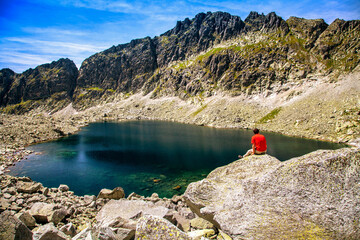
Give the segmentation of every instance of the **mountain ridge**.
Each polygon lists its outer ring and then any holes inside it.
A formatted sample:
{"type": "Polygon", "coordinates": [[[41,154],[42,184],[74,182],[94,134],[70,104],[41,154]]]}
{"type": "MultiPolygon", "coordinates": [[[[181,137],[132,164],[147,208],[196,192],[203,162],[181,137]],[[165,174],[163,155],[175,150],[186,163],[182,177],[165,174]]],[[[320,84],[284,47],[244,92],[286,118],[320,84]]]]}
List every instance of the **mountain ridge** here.
{"type": "Polygon", "coordinates": [[[71,60],[63,59],[28,70],[21,74],[17,74],[8,69],[1,69],[0,74],[0,111],[4,113],[28,113],[41,111],[51,115],[71,105],[71,112],[103,116],[110,116],[114,119],[133,118],[169,119],[190,123],[213,126],[250,128],[256,125],[264,129],[294,136],[303,136],[334,141],[348,141],[360,135],[358,115],[360,108],[357,101],[359,95],[358,82],[360,55],[360,20],[346,21],[337,19],[329,25],[321,19],[312,20],[294,17],[285,20],[273,13],[267,15],[251,12],[244,21],[236,16],[221,12],[197,14],[193,19],[186,19],[177,23],[173,29],[153,38],[147,37],[115,46],[91,56],[85,60],[79,70],[71,60]],[[170,107],[172,103],[178,105],[178,109],[170,107]],[[289,123],[296,126],[288,128],[289,123]],[[221,108],[228,109],[225,113],[221,108]],[[241,106],[233,105],[238,102],[241,106]]]}
{"type": "MultiPolygon", "coordinates": [[[[328,25],[321,19],[310,20],[296,17],[291,17],[286,21],[272,12],[266,15],[255,12],[251,12],[243,22],[240,17],[222,12],[208,13],[198,13],[193,19],[186,18],[182,21],[178,21],[175,27],[160,35],[153,38],[147,37],[133,40],[128,43],[117,45],[95,54],[84,60],[78,72],[70,61],[61,59],[57,67],[65,72],[69,70],[69,78],[63,79],[64,83],[69,89],[64,95],[64,89],[49,86],[46,93],[42,90],[42,94],[36,94],[32,89],[31,80],[36,79],[37,85],[36,90],[42,83],[41,79],[54,79],[58,77],[48,73],[55,67],[46,64],[38,66],[35,70],[30,69],[20,74],[9,74],[8,70],[1,70],[0,105],[18,104],[23,101],[49,98],[52,94],[57,93],[57,99],[72,101],[81,108],[83,96],[92,98],[94,94],[85,89],[95,89],[103,91],[94,95],[101,95],[117,92],[128,93],[142,91],[146,94],[154,91],[154,97],[165,94],[158,94],[159,89],[164,88],[162,81],[173,87],[174,94],[167,90],[166,94],[181,96],[195,95],[210,89],[209,85],[195,83],[194,79],[184,82],[185,77],[178,70],[172,80],[173,71],[167,67],[170,63],[185,61],[190,57],[207,51],[218,44],[237,38],[253,34],[258,34],[260,38],[267,34],[272,38],[277,38],[274,44],[266,46],[268,50],[279,45],[284,45],[277,52],[283,51],[287,55],[289,51],[297,51],[298,56],[310,51],[315,52],[321,60],[331,59],[323,64],[331,69],[335,61],[330,58],[337,53],[335,49],[343,48],[342,53],[347,51],[345,44],[334,39],[350,29],[359,29],[359,20],[345,21],[337,19],[332,24],[328,25]],[[328,34],[321,40],[321,35],[326,32],[328,34]],[[284,44],[277,44],[282,41],[289,41],[284,44]],[[289,35],[295,38],[289,40],[289,35]],[[38,80],[35,75],[41,75],[38,80]],[[38,68],[47,69],[42,71],[38,68]]],[[[220,79],[225,77],[227,83],[222,84],[222,91],[232,89],[240,84],[244,86],[235,88],[237,92],[249,92],[248,87],[253,86],[257,79],[264,77],[267,85],[272,81],[282,81],[290,76],[281,76],[281,73],[268,69],[255,70],[261,66],[260,61],[267,58],[271,62],[289,58],[289,56],[283,56],[260,52],[260,56],[255,54],[258,49],[251,49],[251,45],[258,44],[250,42],[248,51],[254,53],[254,57],[246,60],[243,55],[231,57],[235,52],[228,49],[210,54],[212,59],[205,63],[206,67],[200,70],[198,66],[193,71],[210,71],[212,85],[218,85],[220,79]],[[242,70],[241,77],[222,76],[227,72],[238,72],[242,70]],[[247,61],[253,63],[250,70],[240,62],[247,61]],[[233,68],[228,65],[230,61],[237,61],[240,65],[233,68]]],[[[303,77],[314,70],[305,65],[306,59],[300,65],[304,72],[303,77]]],[[[359,57],[354,57],[352,67],[359,64],[359,57]]],[[[356,34],[352,42],[356,45],[356,34]]],[[[352,48],[358,49],[358,45],[352,48]]]]}

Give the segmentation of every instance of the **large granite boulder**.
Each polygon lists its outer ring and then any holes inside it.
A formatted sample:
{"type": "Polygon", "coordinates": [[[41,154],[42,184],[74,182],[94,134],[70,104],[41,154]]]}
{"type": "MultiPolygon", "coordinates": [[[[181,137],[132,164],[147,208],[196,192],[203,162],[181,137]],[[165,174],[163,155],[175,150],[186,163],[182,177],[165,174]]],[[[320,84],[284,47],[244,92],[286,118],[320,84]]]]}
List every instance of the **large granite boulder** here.
{"type": "Polygon", "coordinates": [[[25,224],[19,220],[19,219],[12,215],[10,211],[5,211],[0,214],[0,239],[13,240],[18,239],[27,240],[31,240],[33,235],[31,231],[27,228],[25,224]]]}
{"type": "Polygon", "coordinates": [[[65,217],[68,213],[66,209],[62,207],[52,204],[44,203],[40,202],[36,202],[31,208],[29,212],[36,220],[39,223],[47,223],[51,222],[55,224],[57,224],[65,218],[65,217]]]}
{"type": "Polygon", "coordinates": [[[345,148],[338,150],[321,150],[283,162],[267,155],[259,156],[251,156],[234,162],[226,166],[218,168],[211,172],[206,179],[190,184],[184,194],[185,199],[191,208],[200,216],[206,219],[235,239],[281,239],[286,238],[290,239],[299,238],[337,238],[360,239],[360,224],[358,220],[360,216],[360,149],[345,148]]]}

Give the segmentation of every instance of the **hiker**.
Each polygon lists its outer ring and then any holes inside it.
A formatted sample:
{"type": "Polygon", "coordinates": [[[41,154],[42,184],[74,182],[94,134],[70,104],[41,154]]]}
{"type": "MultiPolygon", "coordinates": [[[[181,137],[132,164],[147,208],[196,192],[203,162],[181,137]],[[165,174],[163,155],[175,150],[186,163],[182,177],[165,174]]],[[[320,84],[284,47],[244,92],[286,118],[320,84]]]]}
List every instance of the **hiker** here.
{"type": "Polygon", "coordinates": [[[252,149],[248,150],[246,154],[243,156],[239,155],[238,157],[240,158],[255,154],[256,155],[266,154],[267,146],[265,136],[259,133],[259,129],[255,128],[256,129],[253,129],[254,134],[251,139],[252,147],[252,149]]]}

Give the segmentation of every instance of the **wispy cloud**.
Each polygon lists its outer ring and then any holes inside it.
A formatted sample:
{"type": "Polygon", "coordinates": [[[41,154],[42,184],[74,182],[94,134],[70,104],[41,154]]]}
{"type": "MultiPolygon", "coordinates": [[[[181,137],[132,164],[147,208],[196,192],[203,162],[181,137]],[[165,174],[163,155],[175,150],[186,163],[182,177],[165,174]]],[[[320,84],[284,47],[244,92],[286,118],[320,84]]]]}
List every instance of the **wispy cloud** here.
{"type": "Polygon", "coordinates": [[[105,49],[109,46],[95,45],[84,43],[79,43],[55,41],[40,40],[28,37],[11,37],[9,38],[3,39],[0,45],[0,64],[5,63],[10,65],[16,62],[16,66],[13,70],[18,72],[23,71],[28,68],[33,68],[38,65],[50,62],[62,58],[69,58],[73,60],[78,67],[80,67],[82,61],[89,56],[105,49]]]}
{"type": "Polygon", "coordinates": [[[39,51],[44,52],[50,52],[55,54],[62,53],[67,54],[72,53],[91,52],[104,50],[105,46],[96,46],[88,44],[84,44],[67,42],[48,41],[42,40],[38,40],[30,38],[20,38],[12,37],[14,38],[9,38],[5,39],[11,42],[25,44],[34,48],[39,51]]]}
{"type": "Polygon", "coordinates": [[[54,35],[54,34],[58,35],[79,36],[85,36],[89,34],[88,32],[74,30],[66,29],[61,29],[54,27],[47,27],[43,28],[37,27],[25,27],[21,29],[24,31],[22,32],[33,34],[44,34],[49,36],[50,35],[54,35]]]}

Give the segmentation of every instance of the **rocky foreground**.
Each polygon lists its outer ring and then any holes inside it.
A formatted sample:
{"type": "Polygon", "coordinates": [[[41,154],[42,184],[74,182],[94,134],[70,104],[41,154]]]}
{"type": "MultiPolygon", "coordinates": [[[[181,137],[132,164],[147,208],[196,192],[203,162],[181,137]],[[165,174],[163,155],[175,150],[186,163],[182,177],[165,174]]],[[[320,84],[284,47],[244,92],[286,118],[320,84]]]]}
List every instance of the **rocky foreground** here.
{"type": "Polygon", "coordinates": [[[57,188],[46,188],[26,177],[13,177],[1,174],[0,239],[165,239],[337,239],[360,239],[360,233],[360,161],[360,148],[354,147],[335,150],[321,150],[283,162],[269,155],[257,156],[250,156],[214,170],[203,180],[190,184],[183,196],[175,196],[171,199],[160,199],[156,193],[146,198],[133,193],[126,198],[121,187],[111,190],[103,189],[98,196],[75,196],[66,185],[61,185],[57,188]]]}

